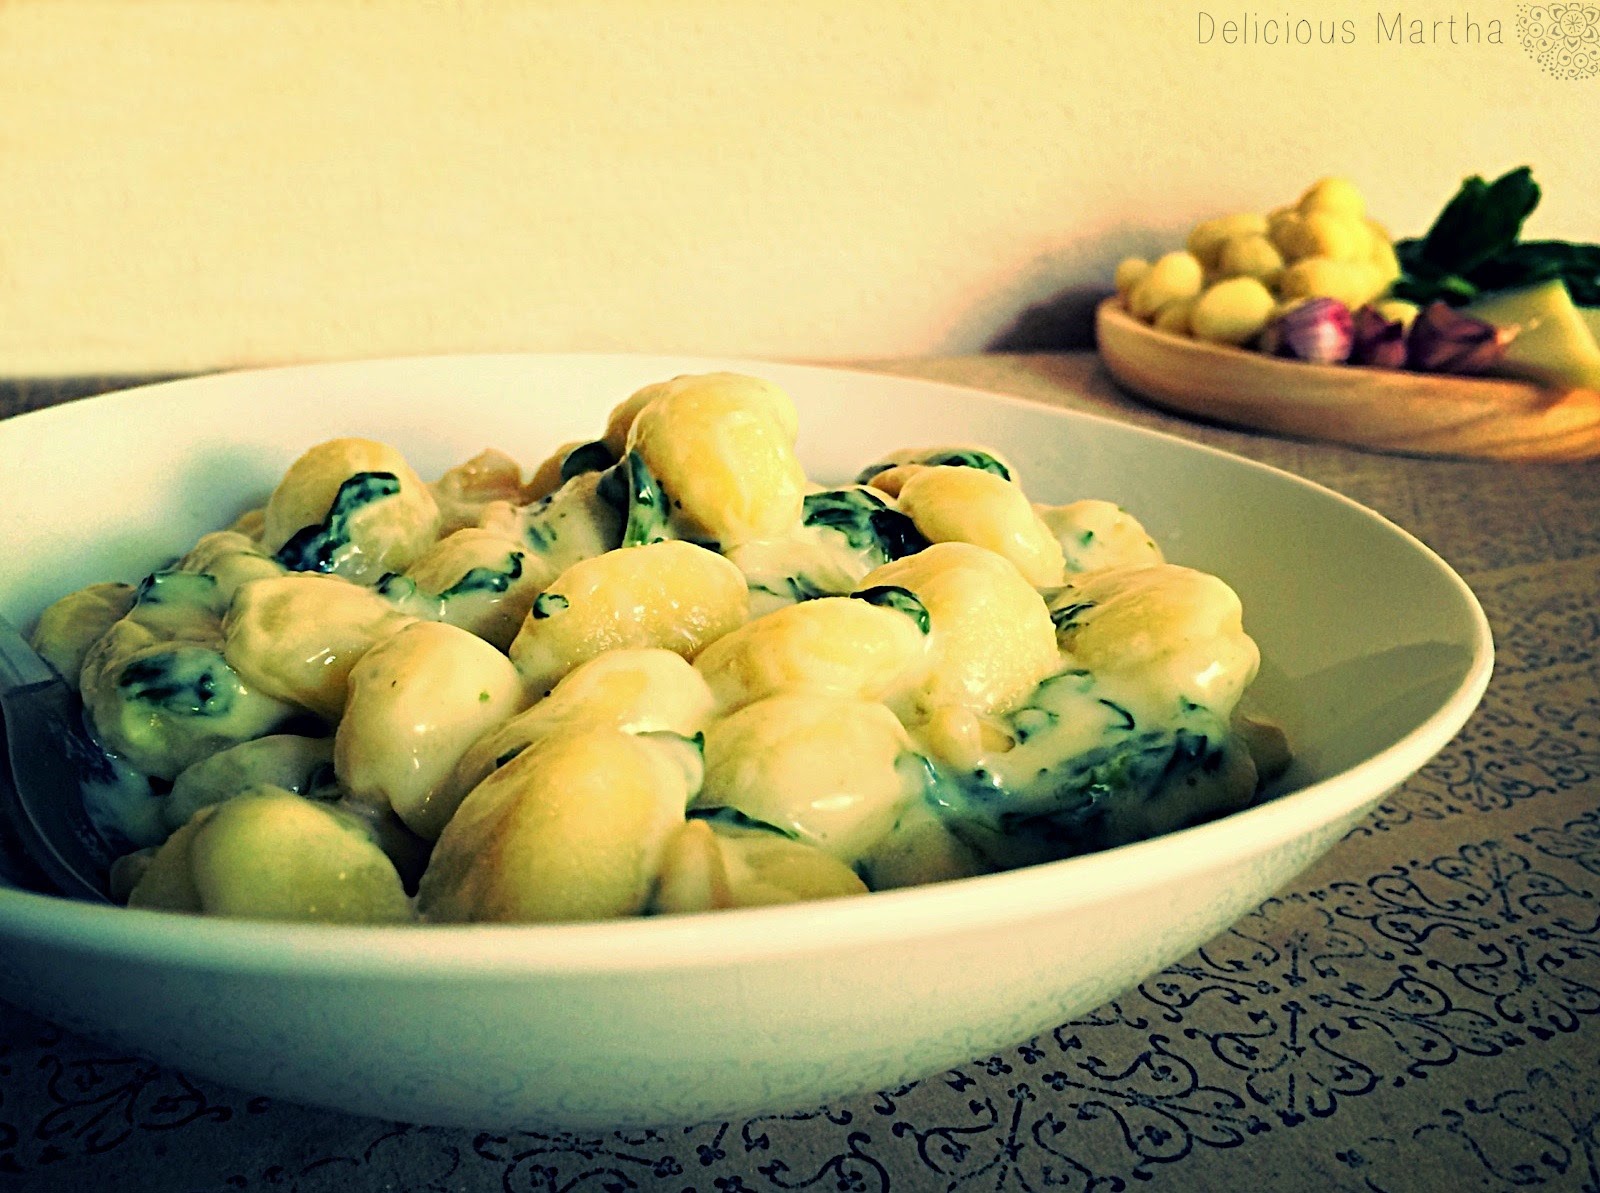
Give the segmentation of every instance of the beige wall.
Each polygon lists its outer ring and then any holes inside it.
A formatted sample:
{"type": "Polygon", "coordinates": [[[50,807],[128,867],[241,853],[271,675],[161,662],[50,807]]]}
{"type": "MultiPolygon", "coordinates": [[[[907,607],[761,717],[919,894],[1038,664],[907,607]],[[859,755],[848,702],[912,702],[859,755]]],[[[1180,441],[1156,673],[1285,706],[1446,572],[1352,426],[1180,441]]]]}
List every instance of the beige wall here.
{"type": "Polygon", "coordinates": [[[1557,80],[1519,47],[1512,1],[1278,0],[1261,5],[1093,0],[812,0],[403,3],[134,0],[10,0],[0,17],[0,372],[121,371],[450,350],[650,350],[825,358],[976,350],[995,341],[1030,307],[1068,288],[1101,286],[1121,254],[1165,248],[1195,219],[1227,209],[1275,207],[1321,173],[1349,173],[1396,232],[1418,232],[1464,175],[1531,163],[1548,196],[1531,232],[1600,241],[1600,168],[1594,148],[1600,79],[1557,80]],[[1222,20],[1350,20],[1354,45],[1223,45],[1222,20]],[[1458,22],[1421,45],[1382,41],[1378,15],[1458,22]],[[1498,19],[1504,44],[1465,44],[1468,16],[1486,38],[1498,19]],[[1217,22],[1212,42],[1202,45],[1203,12],[1217,22]]]}

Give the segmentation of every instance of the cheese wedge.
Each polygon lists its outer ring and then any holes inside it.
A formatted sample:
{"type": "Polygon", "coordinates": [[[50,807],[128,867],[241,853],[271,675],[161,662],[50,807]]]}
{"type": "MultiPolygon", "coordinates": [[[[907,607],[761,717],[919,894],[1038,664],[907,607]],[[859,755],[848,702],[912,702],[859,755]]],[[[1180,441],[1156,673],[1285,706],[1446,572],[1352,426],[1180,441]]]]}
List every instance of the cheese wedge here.
{"type": "Polygon", "coordinates": [[[1520,289],[1493,294],[1463,308],[1464,313],[1501,327],[1516,327],[1518,332],[1508,344],[1504,355],[1492,370],[1495,374],[1528,379],[1545,385],[1565,387],[1600,387],[1600,347],[1595,326],[1600,323],[1600,312],[1583,312],[1574,304],[1564,284],[1558,279],[1520,289]]]}

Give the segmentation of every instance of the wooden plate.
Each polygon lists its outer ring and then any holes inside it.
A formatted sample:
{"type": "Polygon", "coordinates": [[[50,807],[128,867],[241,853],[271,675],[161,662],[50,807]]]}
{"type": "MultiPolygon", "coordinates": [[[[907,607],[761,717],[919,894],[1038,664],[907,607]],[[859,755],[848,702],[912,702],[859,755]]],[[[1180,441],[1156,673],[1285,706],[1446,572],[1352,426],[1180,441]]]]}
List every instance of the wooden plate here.
{"type": "Polygon", "coordinates": [[[1600,392],[1588,389],[1553,390],[1513,380],[1445,376],[1352,366],[1311,365],[1161,332],[1131,317],[1114,296],[1099,304],[1096,320],[1099,352],[1110,374],[1122,387],[1166,409],[1238,426],[1390,453],[1542,461],[1577,461],[1600,457],[1600,392]]]}

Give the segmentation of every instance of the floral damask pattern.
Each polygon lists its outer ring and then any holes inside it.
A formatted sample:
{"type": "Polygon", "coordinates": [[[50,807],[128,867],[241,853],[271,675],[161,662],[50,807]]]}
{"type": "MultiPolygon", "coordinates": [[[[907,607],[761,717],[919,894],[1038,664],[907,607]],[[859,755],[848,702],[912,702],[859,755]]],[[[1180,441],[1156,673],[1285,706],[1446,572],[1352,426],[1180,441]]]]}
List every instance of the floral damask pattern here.
{"type": "Polygon", "coordinates": [[[1561,1060],[1547,1068],[1530,1069],[1522,1084],[1487,1097],[1468,1099],[1458,1106],[1441,1107],[1436,1114],[1401,1134],[1370,1137],[1337,1152],[1334,1158],[1371,1193],[1400,1193],[1415,1186],[1414,1154],[1419,1148],[1434,1156],[1448,1157],[1457,1189],[1600,1189],[1600,1083],[1591,1066],[1577,1066],[1561,1060]]]}
{"type": "Polygon", "coordinates": [[[1495,676],[1483,702],[1455,741],[1402,788],[1391,794],[1353,834],[1366,836],[1463,815],[1508,810],[1525,801],[1592,791],[1600,782],[1600,612],[1591,595],[1600,590],[1600,561],[1584,559],[1546,569],[1542,586],[1523,568],[1474,578],[1474,588],[1488,614],[1496,645],[1495,676]]]}
{"type": "MultiPolygon", "coordinates": [[[[1583,1032],[1600,1017],[1600,923],[1594,907],[1600,864],[1600,813],[1591,812],[1509,843],[1489,839],[1370,875],[1272,899],[1213,942],[1104,1009],[1004,1052],[855,1103],[802,1113],[599,1137],[535,1133],[494,1134],[371,1125],[358,1149],[221,1175],[212,1188],[315,1190],[347,1189],[351,1177],[377,1188],[552,1190],[673,1189],[746,1190],[1125,1190],[1202,1153],[1246,1149],[1263,1137],[1331,1119],[1353,1104],[1470,1065],[1583,1032]]],[[[16,1122],[0,1102],[0,1171],[16,1178],[160,1134],[233,1124],[269,1110],[261,1101],[207,1088],[133,1059],[98,1055],[74,1038],[35,1025],[8,1033],[0,1061],[14,1069],[18,1056],[31,1056],[31,1104],[50,1108],[30,1121],[16,1122]]],[[[1370,1168],[1381,1148],[1370,1139],[1352,1148],[1370,1168]]],[[[293,1117],[312,1113],[274,1105],[272,1113],[293,1117]]]]}
{"type": "Polygon", "coordinates": [[[122,1147],[134,1137],[227,1123],[239,1114],[264,1111],[266,1100],[234,1097],[206,1089],[182,1075],[140,1059],[95,1053],[61,1030],[13,1013],[0,1033],[0,1079],[16,1080],[19,1058],[32,1055],[30,1082],[42,1092],[43,1113],[24,1127],[7,1120],[8,1099],[0,1098],[0,1179],[50,1167],[77,1156],[93,1156],[122,1147]]]}

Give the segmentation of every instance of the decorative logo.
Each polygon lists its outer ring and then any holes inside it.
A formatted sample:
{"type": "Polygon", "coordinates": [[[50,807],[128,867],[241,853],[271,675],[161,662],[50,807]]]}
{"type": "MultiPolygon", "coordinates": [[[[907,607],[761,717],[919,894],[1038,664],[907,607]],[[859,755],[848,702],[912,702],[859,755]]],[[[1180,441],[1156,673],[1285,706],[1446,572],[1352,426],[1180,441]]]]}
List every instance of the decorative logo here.
{"type": "Polygon", "coordinates": [[[1555,3],[1518,6],[1515,27],[1520,44],[1547,74],[1564,79],[1588,79],[1600,73],[1600,6],[1592,3],[1555,3]]]}

